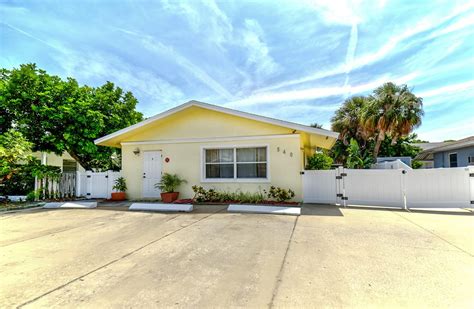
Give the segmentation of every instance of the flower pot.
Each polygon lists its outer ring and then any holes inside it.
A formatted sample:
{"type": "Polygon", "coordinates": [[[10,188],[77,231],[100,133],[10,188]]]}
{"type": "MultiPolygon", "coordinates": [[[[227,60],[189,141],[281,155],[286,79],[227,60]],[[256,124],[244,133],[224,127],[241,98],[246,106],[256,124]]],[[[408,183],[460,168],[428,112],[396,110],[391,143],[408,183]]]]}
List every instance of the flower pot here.
{"type": "Polygon", "coordinates": [[[164,203],[171,203],[178,199],[179,193],[180,192],[170,192],[166,193],[161,193],[161,198],[164,203]]]}
{"type": "Polygon", "coordinates": [[[115,192],[111,193],[111,200],[116,201],[122,201],[126,199],[126,193],[124,192],[115,192]]]}

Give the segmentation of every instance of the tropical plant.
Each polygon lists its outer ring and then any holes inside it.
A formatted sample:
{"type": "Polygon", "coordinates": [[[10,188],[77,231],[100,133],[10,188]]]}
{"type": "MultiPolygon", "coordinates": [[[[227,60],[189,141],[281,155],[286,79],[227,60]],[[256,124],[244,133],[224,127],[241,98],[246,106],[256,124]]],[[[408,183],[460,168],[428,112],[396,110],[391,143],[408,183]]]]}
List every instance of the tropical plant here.
{"type": "Polygon", "coordinates": [[[359,142],[367,141],[367,133],[361,125],[361,113],[365,106],[367,102],[367,98],[362,96],[357,96],[346,99],[342,106],[337,110],[334,115],[331,119],[331,126],[332,130],[339,133],[339,138],[343,143],[345,145],[349,145],[351,139],[355,139],[359,142]]]}
{"type": "Polygon", "coordinates": [[[124,177],[118,177],[114,182],[114,184],[113,189],[119,192],[125,192],[127,189],[126,181],[124,177]]]}
{"type": "Polygon", "coordinates": [[[295,195],[294,191],[290,189],[284,189],[279,187],[271,186],[269,190],[269,191],[264,190],[264,192],[269,198],[274,199],[279,202],[283,202],[292,199],[295,195]]]}
{"type": "Polygon", "coordinates": [[[307,164],[306,169],[311,170],[326,170],[330,169],[334,161],[330,156],[324,153],[316,153],[307,158],[307,164]]]}
{"type": "Polygon", "coordinates": [[[31,159],[31,150],[32,144],[26,140],[22,134],[15,130],[11,129],[7,131],[0,134],[0,183],[10,178],[19,171],[20,163],[25,163],[31,159]]]}
{"type": "Polygon", "coordinates": [[[163,193],[170,193],[175,192],[175,191],[181,184],[186,183],[187,183],[187,181],[181,178],[176,174],[164,173],[162,176],[161,180],[159,183],[155,184],[155,188],[159,188],[163,193]]]}
{"type": "Polygon", "coordinates": [[[142,120],[142,114],[135,110],[137,99],[129,92],[125,92],[120,88],[109,82],[100,87],[94,88],[86,86],[79,86],[75,79],[69,78],[64,80],[57,76],[50,75],[33,64],[26,64],[11,70],[0,70],[0,133],[12,127],[21,132],[26,139],[31,142],[33,151],[46,151],[61,155],[65,150],[87,170],[96,169],[118,169],[112,157],[117,151],[110,147],[101,147],[94,144],[95,139],[136,123],[142,120]]]}
{"type": "Polygon", "coordinates": [[[416,96],[409,90],[407,85],[399,85],[389,82],[375,89],[372,95],[364,106],[361,112],[361,123],[364,131],[375,138],[375,144],[373,150],[373,157],[377,158],[382,143],[387,135],[391,135],[392,143],[396,143],[397,139],[407,135],[415,128],[421,125],[421,119],[423,115],[422,103],[422,99],[416,96]]]}
{"type": "Polygon", "coordinates": [[[346,163],[346,167],[351,168],[361,169],[365,168],[369,168],[373,162],[373,159],[366,153],[362,152],[356,140],[355,139],[351,139],[350,144],[348,148],[348,155],[346,163]]]}
{"type": "Polygon", "coordinates": [[[322,129],[323,127],[324,126],[320,124],[315,122],[316,123],[312,123],[311,122],[310,127],[322,129]]]}

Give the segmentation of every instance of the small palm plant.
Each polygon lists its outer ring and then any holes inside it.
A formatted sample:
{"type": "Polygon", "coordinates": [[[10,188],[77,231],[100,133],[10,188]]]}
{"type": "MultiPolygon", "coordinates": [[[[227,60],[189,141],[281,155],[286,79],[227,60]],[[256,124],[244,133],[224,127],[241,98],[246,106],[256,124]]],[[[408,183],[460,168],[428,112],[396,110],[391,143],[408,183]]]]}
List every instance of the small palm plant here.
{"type": "Polygon", "coordinates": [[[118,192],[112,192],[111,195],[111,199],[115,201],[121,201],[126,199],[126,195],[125,191],[127,190],[126,181],[124,177],[120,177],[116,179],[114,183],[113,190],[115,190],[118,192]]]}
{"type": "Polygon", "coordinates": [[[174,191],[182,184],[188,182],[181,178],[176,174],[163,173],[160,183],[155,184],[155,188],[160,189],[163,202],[170,203],[176,200],[179,196],[179,192],[174,191]]]}

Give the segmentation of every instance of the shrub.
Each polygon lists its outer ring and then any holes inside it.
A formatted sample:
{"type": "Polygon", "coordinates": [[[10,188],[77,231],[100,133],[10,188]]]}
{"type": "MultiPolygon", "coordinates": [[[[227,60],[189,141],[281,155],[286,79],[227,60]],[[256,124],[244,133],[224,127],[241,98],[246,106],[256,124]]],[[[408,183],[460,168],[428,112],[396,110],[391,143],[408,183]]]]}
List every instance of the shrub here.
{"type": "Polygon", "coordinates": [[[38,190],[36,191],[32,191],[28,193],[26,197],[26,201],[31,202],[39,199],[40,195],[39,191],[38,190]]]}
{"type": "Polygon", "coordinates": [[[309,157],[308,160],[306,168],[306,169],[311,170],[326,170],[330,169],[333,163],[333,159],[329,156],[327,154],[321,153],[316,153],[309,157]]]}
{"type": "Polygon", "coordinates": [[[265,193],[269,198],[274,199],[279,202],[283,202],[292,199],[295,195],[294,191],[290,189],[286,190],[279,187],[277,187],[271,186],[269,191],[268,192],[264,190],[265,193]]]}
{"type": "Polygon", "coordinates": [[[159,188],[163,193],[170,193],[175,192],[176,189],[182,184],[187,182],[186,180],[182,179],[176,174],[163,173],[161,180],[159,183],[155,184],[155,188],[159,188]]]}
{"type": "Polygon", "coordinates": [[[121,192],[125,192],[127,190],[126,181],[124,177],[120,177],[116,179],[114,183],[113,189],[118,191],[121,192]]]}
{"type": "Polygon", "coordinates": [[[202,186],[198,186],[194,185],[192,188],[195,194],[193,199],[198,202],[228,202],[251,203],[259,203],[263,202],[265,197],[262,192],[244,192],[240,191],[234,192],[220,192],[213,189],[206,190],[202,186]]]}

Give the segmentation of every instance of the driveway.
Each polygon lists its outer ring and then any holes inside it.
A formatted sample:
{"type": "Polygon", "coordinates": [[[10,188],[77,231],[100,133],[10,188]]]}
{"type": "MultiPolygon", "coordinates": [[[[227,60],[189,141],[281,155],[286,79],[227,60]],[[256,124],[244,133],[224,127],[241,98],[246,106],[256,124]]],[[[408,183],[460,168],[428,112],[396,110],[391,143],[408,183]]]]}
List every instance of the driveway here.
{"type": "Polygon", "coordinates": [[[201,206],[190,214],[167,214],[123,211],[110,208],[87,210],[32,210],[0,215],[0,307],[215,307],[243,306],[250,307],[396,307],[472,307],[474,279],[474,216],[464,213],[440,214],[306,205],[301,217],[271,215],[226,213],[223,206],[201,206]]]}

